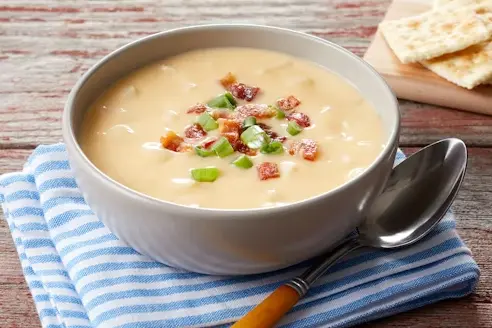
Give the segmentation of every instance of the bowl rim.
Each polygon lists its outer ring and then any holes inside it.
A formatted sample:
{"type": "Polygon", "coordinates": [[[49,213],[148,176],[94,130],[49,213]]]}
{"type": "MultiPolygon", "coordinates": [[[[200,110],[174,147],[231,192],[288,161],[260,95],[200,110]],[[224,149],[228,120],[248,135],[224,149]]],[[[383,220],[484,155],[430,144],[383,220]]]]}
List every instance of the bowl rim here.
{"type": "Polygon", "coordinates": [[[370,175],[383,160],[392,153],[399,140],[401,116],[398,101],[393,91],[382,77],[371,65],[355,54],[335,43],[310,34],[286,28],[256,24],[228,23],[226,24],[201,24],[175,28],[155,33],[132,41],[116,49],[102,58],[80,77],[69,94],[65,104],[62,119],[62,134],[69,157],[69,161],[77,161],[80,167],[82,165],[111,189],[126,196],[168,212],[172,212],[190,217],[211,218],[215,219],[224,218],[243,218],[262,217],[266,215],[279,213],[306,206],[319,202],[358,183],[364,177],[370,175]],[[72,115],[75,99],[78,93],[92,75],[109,61],[133,47],[137,47],[142,43],[165,35],[185,33],[196,30],[217,29],[231,29],[231,28],[275,31],[314,42],[318,42],[335,49],[361,64],[372,73],[374,80],[391,99],[395,120],[394,125],[389,127],[390,135],[383,149],[368,167],[359,176],[323,193],[301,200],[276,206],[249,208],[220,208],[194,207],[160,199],[135,190],[113,179],[99,169],[90,161],[81,148],[74,133],[72,115]]]}

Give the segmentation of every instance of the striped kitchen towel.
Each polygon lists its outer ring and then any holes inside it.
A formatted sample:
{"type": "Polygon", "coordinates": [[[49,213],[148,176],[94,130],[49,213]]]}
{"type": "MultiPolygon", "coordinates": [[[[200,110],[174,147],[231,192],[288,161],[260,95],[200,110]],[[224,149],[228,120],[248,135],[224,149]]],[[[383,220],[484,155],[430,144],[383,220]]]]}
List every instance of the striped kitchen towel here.
{"type": "MultiPolygon", "coordinates": [[[[271,273],[240,277],[211,276],[183,271],[162,265],[140,254],[115,237],[98,219],[84,201],[71,172],[63,144],[38,147],[30,157],[22,172],[5,174],[0,179],[0,200],[21,260],[22,267],[44,328],[120,327],[195,327],[226,326],[243,315],[282,283],[300,273],[309,263],[303,263],[290,268],[271,273]]],[[[352,254],[334,266],[281,322],[280,327],[346,327],[415,308],[444,299],[461,297],[471,293],[478,280],[479,270],[468,249],[457,235],[453,216],[450,214],[424,239],[412,247],[395,251],[361,250],[352,254]]],[[[405,158],[400,151],[397,160],[405,158]]]]}

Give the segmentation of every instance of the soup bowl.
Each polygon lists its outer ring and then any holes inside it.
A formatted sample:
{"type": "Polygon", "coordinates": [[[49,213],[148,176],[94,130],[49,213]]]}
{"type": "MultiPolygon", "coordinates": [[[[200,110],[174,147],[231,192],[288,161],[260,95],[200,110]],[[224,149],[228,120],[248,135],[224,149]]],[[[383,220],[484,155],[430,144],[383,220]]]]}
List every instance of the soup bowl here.
{"type": "Polygon", "coordinates": [[[374,200],[382,191],[391,171],[398,145],[399,131],[399,110],[396,98],[382,78],[363,60],[340,46],[308,34],[267,26],[230,24],[194,26],[166,31],[143,38],[120,48],[102,59],[81,78],[70,93],[63,115],[63,136],[72,170],[85,199],[96,215],[116,236],[139,252],[167,265],[200,273],[233,275],[261,273],[287,267],[317,255],[331,247],[355,229],[374,200]],[[277,207],[242,209],[216,209],[189,207],[157,199],[131,189],[117,182],[99,170],[86,156],[79,145],[78,136],[85,113],[92,103],[114,82],[136,69],[157,60],[192,50],[212,47],[246,47],[276,51],[314,62],[337,74],[353,85],[376,110],[384,128],[385,143],[379,155],[362,174],[340,186],[317,196],[277,207]]]}

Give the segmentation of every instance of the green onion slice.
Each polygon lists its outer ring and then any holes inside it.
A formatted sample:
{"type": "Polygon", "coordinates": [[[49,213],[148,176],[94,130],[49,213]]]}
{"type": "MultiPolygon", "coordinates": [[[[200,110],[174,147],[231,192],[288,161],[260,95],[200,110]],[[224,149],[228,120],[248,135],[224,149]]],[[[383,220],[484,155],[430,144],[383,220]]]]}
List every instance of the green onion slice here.
{"type": "Polygon", "coordinates": [[[264,154],[280,154],[284,152],[284,149],[282,143],[278,141],[274,141],[270,143],[265,145],[264,145],[260,148],[260,152],[264,154]]]}
{"type": "Polygon", "coordinates": [[[214,143],[212,147],[212,150],[221,158],[231,155],[234,151],[233,147],[225,137],[222,137],[214,143]]]}
{"type": "Polygon", "coordinates": [[[228,92],[225,93],[220,95],[214,98],[207,103],[208,107],[219,108],[227,108],[233,110],[234,110],[236,106],[236,102],[232,94],[228,92]]]}
{"type": "Polygon", "coordinates": [[[242,155],[232,162],[235,166],[240,168],[247,169],[251,168],[253,165],[253,163],[249,157],[245,155],[242,155]]]}
{"type": "Polygon", "coordinates": [[[279,119],[284,119],[286,115],[285,112],[276,106],[274,106],[270,105],[269,107],[270,107],[274,109],[275,109],[276,113],[276,118],[279,119]]]}
{"type": "Polygon", "coordinates": [[[197,123],[206,131],[209,131],[217,129],[219,125],[218,124],[213,118],[210,114],[205,112],[206,113],[202,113],[197,119],[197,123]]]}
{"type": "Polygon", "coordinates": [[[214,167],[210,166],[212,167],[199,168],[191,169],[191,175],[194,180],[200,182],[211,182],[215,181],[218,177],[219,176],[219,172],[218,168],[214,167]]]}
{"type": "Polygon", "coordinates": [[[270,138],[263,129],[262,129],[257,125],[253,125],[248,128],[242,133],[240,137],[243,143],[247,145],[249,148],[256,149],[260,148],[264,145],[269,143],[270,142],[270,138]]]}
{"type": "Polygon", "coordinates": [[[289,134],[293,136],[297,135],[298,134],[303,130],[301,126],[299,126],[296,122],[292,121],[289,121],[288,124],[287,129],[286,129],[289,134]]]}
{"type": "Polygon", "coordinates": [[[197,146],[193,149],[195,149],[196,154],[202,157],[206,157],[213,156],[216,154],[214,150],[210,149],[206,149],[201,146],[197,146]]]}
{"type": "Polygon", "coordinates": [[[245,129],[249,127],[257,124],[257,121],[255,117],[251,116],[249,117],[248,117],[243,121],[242,126],[245,129]]]}
{"type": "Polygon", "coordinates": [[[233,95],[229,92],[225,92],[227,93],[224,93],[224,95],[234,107],[237,105],[237,102],[233,95]]]}

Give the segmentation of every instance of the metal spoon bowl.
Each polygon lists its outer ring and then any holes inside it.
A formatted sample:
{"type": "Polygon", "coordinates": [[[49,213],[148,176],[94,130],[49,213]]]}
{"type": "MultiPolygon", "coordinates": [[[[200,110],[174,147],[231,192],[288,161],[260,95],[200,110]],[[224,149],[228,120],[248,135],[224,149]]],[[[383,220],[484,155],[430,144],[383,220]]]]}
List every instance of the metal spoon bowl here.
{"type": "Polygon", "coordinates": [[[452,138],[441,140],[422,149],[402,162],[393,169],[383,193],[379,196],[371,207],[364,222],[359,227],[359,242],[364,245],[380,248],[393,248],[405,246],[413,243],[424,237],[441,219],[445,214],[454,200],[465,174],[467,162],[467,152],[465,144],[461,140],[452,138]]]}
{"type": "Polygon", "coordinates": [[[358,228],[358,234],[354,237],[348,238],[328,254],[318,257],[312,266],[300,276],[293,279],[279,288],[232,327],[264,328],[271,327],[305,295],[312,284],[330,268],[337,261],[351,251],[364,246],[387,249],[407,246],[416,242],[428,234],[444,216],[455,198],[465,175],[467,163],[467,150],[465,144],[459,139],[451,138],[436,142],[420,150],[402,162],[393,169],[384,190],[371,207],[364,221],[358,228]]]}

